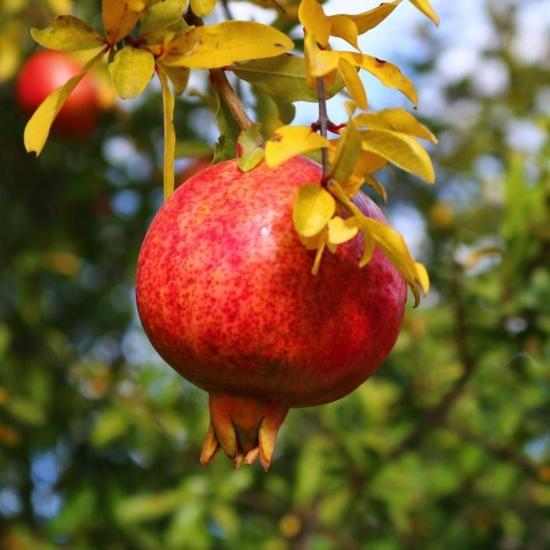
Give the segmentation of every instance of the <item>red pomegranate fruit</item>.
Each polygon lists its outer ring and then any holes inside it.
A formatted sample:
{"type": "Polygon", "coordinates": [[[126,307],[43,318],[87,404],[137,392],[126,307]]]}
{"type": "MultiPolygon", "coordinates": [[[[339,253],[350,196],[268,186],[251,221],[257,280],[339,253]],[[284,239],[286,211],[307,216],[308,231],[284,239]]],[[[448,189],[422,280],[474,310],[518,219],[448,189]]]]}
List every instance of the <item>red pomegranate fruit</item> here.
{"type": "MultiPolygon", "coordinates": [[[[28,116],[32,114],[49,94],[82,71],[83,66],[66,53],[48,50],[41,50],[31,55],[24,64],[18,76],[16,84],[16,99],[23,112],[28,116]]],[[[99,94],[91,76],[89,74],[84,77],[65,102],[54,123],[53,130],[68,137],[85,137],[91,134],[96,127],[99,111],[99,94]]]]}
{"type": "MultiPolygon", "coordinates": [[[[145,332],[160,355],[181,375],[209,393],[211,425],[202,450],[201,463],[208,463],[220,446],[237,465],[252,462],[259,456],[265,469],[270,465],[277,432],[290,408],[324,404],[341,398],[361,384],[379,367],[394,345],[402,323],[406,293],[406,282],[378,249],[367,267],[358,268],[362,247],[359,237],[339,247],[335,254],[325,253],[317,276],[310,274],[315,251],[307,251],[293,228],[292,211],[296,193],[303,184],[321,181],[321,167],[299,156],[272,170],[263,163],[248,174],[240,171],[235,160],[214,164],[183,183],[159,210],[146,235],[139,255],[136,288],[138,310],[145,332]]],[[[354,200],[367,216],[385,221],[380,209],[366,196],[360,193],[354,200]]]]}

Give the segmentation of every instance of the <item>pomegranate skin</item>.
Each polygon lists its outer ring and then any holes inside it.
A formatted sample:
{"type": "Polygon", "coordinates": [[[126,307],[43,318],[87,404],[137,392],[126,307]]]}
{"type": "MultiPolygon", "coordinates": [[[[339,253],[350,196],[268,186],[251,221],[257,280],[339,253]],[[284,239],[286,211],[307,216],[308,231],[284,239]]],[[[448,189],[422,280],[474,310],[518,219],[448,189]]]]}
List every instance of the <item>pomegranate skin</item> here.
{"type": "MultiPolygon", "coordinates": [[[[49,94],[82,71],[82,66],[65,52],[42,50],[31,55],[24,64],[18,76],[16,83],[16,99],[22,111],[29,117],[49,94]]],[[[91,134],[97,125],[99,110],[99,95],[92,78],[88,73],[82,80],[67,99],[55,120],[53,130],[68,137],[85,137],[91,134]]]]}
{"type": "MultiPolygon", "coordinates": [[[[284,403],[285,408],[323,404],[338,399],[352,391],[375,371],[390,352],[400,330],[406,298],[406,282],[378,249],[367,267],[358,268],[362,245],[360,237],[340,247],[334,255],[326,250],[317,276],[310,274],[315,252],[306,250],[297,237],[292,221],[292,208],[297,191],[303,184],[321,181],[321,168],[305,158],[298,157],[273,170],[262,164],[251,172],[242,173],[234,160],[212,165],[182,184],[159,211],[150,226],[139,255],[136,286],[137,306],[144,329],[159,354],[184,377],[213,395],[234,395],[269,403],[284,403]]],[[[379,208],[365,195],[359,194],[355,202],[367,216],[386,221],[379,208]]],[[[220,429],[213,429],[220,440],[220,429]]]]}

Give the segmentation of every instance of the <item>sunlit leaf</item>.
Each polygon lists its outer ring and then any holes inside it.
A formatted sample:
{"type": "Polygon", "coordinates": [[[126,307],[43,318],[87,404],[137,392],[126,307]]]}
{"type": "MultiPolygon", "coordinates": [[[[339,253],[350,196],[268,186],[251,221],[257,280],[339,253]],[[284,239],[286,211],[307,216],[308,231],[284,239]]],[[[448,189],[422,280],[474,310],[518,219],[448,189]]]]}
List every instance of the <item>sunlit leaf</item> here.
{"type": "Polygon", "coordinates": [[[359,228],[358,222],[355,217],[351,217],[344,219],[338,216],[334,216],[328,223],[328,243],[334,245],[342,244],[351,240],[358,234],[359,228]]]}
{"type": "Polygon", "coordinates": [[[118,96],[123,99],[131,99],[141,94],[144,90],[153,76],[155,65],[155,60],[153,54],[146,50],[127,45],[116,53],[113,60],[109,65],[109,71],[114,88],[118,96]]]}
{"type": "Polygon", "coordinates": [[[306,35],[305,40],[305,47],[306,60],[308,68],[308,73],[311,77],[316,78],[322,77],[327,75],[334,71],[338,68],[339,58],[338,52],[322,50],[317,46],[314,35],[306,35]]]}
{"type": "Polygon", "coordinates": [[[217,0],[190,0],[191,10],[192,8],[193,13],[200,17],[204,17],[208,15],[212,12],[216,5],[217,0]]]}
{"type": "Polygon", "coordinates": [[[109,44],[115,44],[130,33],[135,26],[139,18],[140,14],[147,6],[146,0],[102,0],[102,12],[104,28],[106,33],[109,44]]]}
{"type": "Polygon", "coordinates": [[[428,154],[422,146],[412,137],[402,133],[385,130],[368,130],[361,133],[363,139],[362,146],[364,150],[369,151],[384,158],[404,170],[418,176],[429,183],[435,183],[435,174],[432,162],[428,154]]]}
{"type": "Polygon", "coordinates": [[[365,267],[371,260],[375,250],[376,242],[369,229],[364,225],[362,229],[363,239],[363,251],[362,256],[359,263],[359,267],[365,267]]]}
{"type": "Polygon", "coordinates": [[[438,16],[432,7],[429,0],[410,0],[413,5],[434,22],[435,25],[439,25],[439,18],[438,16]]]}
{"type": "Polygon", "coordinates": [[[336,206],[334,197],[318,183],[304,184],[297,193],[293,209],[293,220],[294,226],[298,234],[304,237],[311,237],[319,233],[328,223],[334,214],[336,206]]]}
{"type": "Polygon", "coordinates": [[[176,141],[176,137],[173,118],[174,118],[175,99],[169,85],[167,76],[159,66],[158,73],[162,88],[163,102],[164,124],[164,196],[165,200],[169,198],[174,189],[175,176],[174,169],[174,162],[176,141]]]}
{"type": "Polygon", "coordinates": [[[242,150],[238,158],[238,167],[244,172],[248,172],[258,165],[262,160],[264,158],[265,152],[263,145],[263,139],[261,133],[261,124],[256,123],[251,126],[240,134],[237,142],[241,147],[242,150]]]}
{"type": "Polygon", "coordinates": [[[396,0],[393,2],[389,2],[383,3],[376,7],[367,11],[354,15],[345,14],[345,17],[353,21],[356,25],[359,35],[363,34],[379,25],[382,22],[394,11],[396,7],[400,4],[401,0],[396,0]]]}
{"type": "Polygon", "coordinates": [[[324,137],[315,132],[309,126],[285,126],[280,128],[276,132],[267,143],[265,156],[267,165],[272,168],[281,164],[293,157],[306,152],[321,148],[328,147],[328,140],[324,137]]]}
{"type": "Polygon", "coordinates": [[[150,6],[147,10],[143,12],[140,23],[140,32],[142,36],[164,29],[178,23],[182,20],[184,10],[187,4],[187,0],[165,0],[150,6]]]}
{"type": "Polygon", "coordinates": [[[42,46],[49,49],[67,51],[74,51],[92,49],[100,47],[104,44],[104,39],[89,26],[84,22],[76,17],[68,15],[63,15],[55,18],[53,24],[44,29],[31,28],[31,34],[34,40],[42,46]]]}
{"type": "Polygon", "coordinates": [[[293,48],[293,43],[286,35],[272,27],[258,23],[243,21],[226,21],[218,24],[197,27],[171,41],[162,60],[166,65],[181,66],[193,68],[219,68],[240,61],[273,57],[281,54],[293,48]]]}
{"type": "Polygon", "coordinates": [[[416,272],[416,278],[421,287],[424,294],[428,294],[430,287],[430,281],[428,273],[426,268],[423,264],[419,262],[415,262],[416,272]]]}
{"type": "Polygon", "coordinates": [[[34,152],[39,156],[47,140],[53,122],[69,96],[93,65],[100,61],[106,52],[102,51],[95,56],[85,65],[80,73],[67,81],[67,83],[53,91],[42,103],[34,113],[26,125],[24,133],[24,141],[27,152],[34,152]]]}
{"type": "Polygon", "coordinates": [[[385,109],[371,113],[363,113],[354,118],[354,121],[357,126],[372,129],[390,130],[407,134],[413,136],[428,140],[437,144],[437,138],[422,124],[411,114],[404,109],[398,108],[391,109],[385,109]]]}
{"type": "Polygon", "coordinates": [[[298,14],[299,20],[305,29],[307,34],[314,35],[317,42],[322,46],[326,48],[328,45],[328,40],[331,29],[331,24],[322,7],[316,0],[302,0],[300,4],[298,14]]]}
{"type": "Polygon", "coordinates": [[[418,101],[417,93],[413,83],[406,77],[402,73],[398,67],[388,62],[375,57],[352,52],[339,52],[340,57],[347,60],[352,64],[364,69],[379,79],[382,84],[388,87],[396,89],[403,93],[407,97],[416,105],[418,101]]]}
{"type": "Polygon", "coordinates": [[[328,17],[331,25],[330,35],[341,38],[357,49],[359,49],[358,40],[358,29],[356,23],[350,17],[343,15],[336,15],[328,17]]]}
{"type": "Polygon", "coordinates": [[[340,132],[341,136],[338,142],[333,165],[331,172],[331,177],[337,181],[345,181],[353,174],[355,166],[362,151],[361,136],[357,130],[353,123],[348,123],[347,127],[340,132]]]}
{"type": "Polygon", "coordinates": [[[354,66],[345,59],[339,58],[338,70],[351,96],[360,108],[366,110],[368,106],[367,101],[367,97],[364,85],[354,66]]]}
{"type": "Polygon", "coordinates": [[[364,174],[363,179],[364,177],[364,183],[373,189],[382,199],[386,204],[388,199],[386,190],[383,186],[376,178],[369,174],[364,174]]]}
{"type": "MultiPolygon", "coordinates": [[[[281,98],[288,102],[301,101],[318,102],[317,92],[309,87],[307,83],[307,70],[305,58],[287,54],[276,57],[258,61],[252,61],[232,67],[231,68],[238,77],[250,83],[263,92],[277,98],[281,98]]],[[[342,79],[338,78],[335,83],[325,88],[326,98],[330,98],[342,89],[343,84],[342,79]]]]}

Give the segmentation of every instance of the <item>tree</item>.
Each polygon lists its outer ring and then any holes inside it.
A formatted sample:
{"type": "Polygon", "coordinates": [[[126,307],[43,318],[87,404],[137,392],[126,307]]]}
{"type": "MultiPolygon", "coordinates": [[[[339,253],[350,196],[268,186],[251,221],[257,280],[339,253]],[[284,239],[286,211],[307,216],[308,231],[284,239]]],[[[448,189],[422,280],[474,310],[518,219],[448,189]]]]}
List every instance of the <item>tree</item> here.
{"type": "MultiPolygon", "coordinates": [[[[466,78],[443,90],[447,98],[476,98],[480,113],[467,133],[439,115],[432,122],[446,142],[459,145],[439,153],[438,192],[410,180],[386,184],[395,205],[404,200],[426,221],[431,252],[424,251],[435,289],[422,307],[409,313],[399,345],[381,372],[347,399],[324,408],[293,411],[282,435],[280,455],[268,476],[254,469],[231,472],[227,463],[215,462],[208,471],[199,469],[195,459],[208,421],[203,396],[145,355],[131,300],[134,260],[149,218],[160,202],[158,157],[162,115],[157,91],[145,96],[136,109],[109,114],[90,142],[69,144],[53,136],[38,160],[27,157],[12,136],[22,134],[24,121],[14,108],[10,82],[2,88],[2,111],[3,221],[0,350],[1,529],[6,546],[31,545],[174,547],[284,547],[285,541],[298,547],[323,547],[484,546],[545,546],[548,495],[546,375],[542,367],[548,360],[548,328],[543,307],[549,302],[550,282],[542,264],[548,256],[548,177],[543,148],[530,155],[509,150],[497,115],[504,106],[518,117],[537,119],[537,99],[547,77],[542,69],[516,62],[505,37],[496,55],[510,71],[510,85],[495,99],[475,96],[466,78]],[[489,183],[475,183],[461,202],[450,203],[457,176],[470,174],[481,158],[507,152],[502,175],[504,198],[495,204],[483,198],[489,183]]],[[[261,63],[250,61],[232,71],[254,86],[241,85],[241,94],[256,99],[254,119],[262,122],[265,140],[291,118],[290,100],[319,99],[307,84],[303,63],[298,96],[284,96],[292,86],[285,82],[280,98],[275,79],[258,75],[260,66],[272,67],[275,58],[261,63]]],[[[213,87],[200,98],[215,110],[225,138],[216,147],[216,159],[234,155],[240,130],[234,116],[246,126],[248,115],[234,102],[223,71],[213,70],[213,87]]],[[[207,153],[201,134],[191,122],[203,113],[196,95],[176,98],[177,154],[207,153]]],[[[297,3],[276,3],[276,28],[286,32],[297,23],[297,3]]],[[[3,13],[2,28],[26,27],[37,12],[28,5],[29,11],[3,13]]],[[[504,37],[515,34],[511,16],[495,10],[492,22],[504,37]]],[[[245,131],[240,141],[253,144],[240,158],[248,161],[259,147],[257,129],[245,131]]],[[[99,11],[95,2],[81,3],[78,14],[98,27],[99,11]]],[[[118,93],[129,83],[115,75],[129,62],[118,51],[112,70],[118,93]]],[[[331,54],[306,41],[310,59],[331,54]]],[[[167,194],[172,182],[169,153],[165,169],[167,194]]],[[[169,119],[171,99],[165,82],[164,97],[169,119]]],[[[417,68],[433,75],[432,61],[417,68]]],[[[57,36],[55,25],[42,41],[57,36]]],[[[361,92],[351,86],[357,104],[361,92]]],[[[168,123],[167,143],[173,139],[168,123]]]]}

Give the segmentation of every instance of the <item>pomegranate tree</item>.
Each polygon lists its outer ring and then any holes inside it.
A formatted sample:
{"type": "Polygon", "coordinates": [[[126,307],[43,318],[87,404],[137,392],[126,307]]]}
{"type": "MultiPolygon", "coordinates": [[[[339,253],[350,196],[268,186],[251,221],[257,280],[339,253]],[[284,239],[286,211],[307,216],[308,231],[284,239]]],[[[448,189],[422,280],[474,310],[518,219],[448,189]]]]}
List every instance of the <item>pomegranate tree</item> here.
{"type": "MultiPolygon", "coordinates": [[[[149,229],[140,252],[137,275],[137,304],[143,327],[157,351],[180,374],[210,394],[211,423],[200,461],[209,463],[219,446],[237,463],[252,463],[259,455],[265,469],[269,466],[277,432],[290,407],[318,405],[344,397],[371,375],[388,355],[397,338],[403,315],[406,292],[405,280],[379,250],[364,269],[357,266],[363,250],[359,238],[346,244],[323,260],[317,277],[311,275],[312,253],[303,246],[293,228],[292,213],[295,196],[304,183],[321,181],[321,166],[299,156],[272,170],[263,164],[248,173],[240,171],[235,160],[213,165],[182,184],[158,212],[149,229]]],[[[382,212],[366,195],[360,194],[353,200],[366,216],[384,222],[382,212]]]]}

